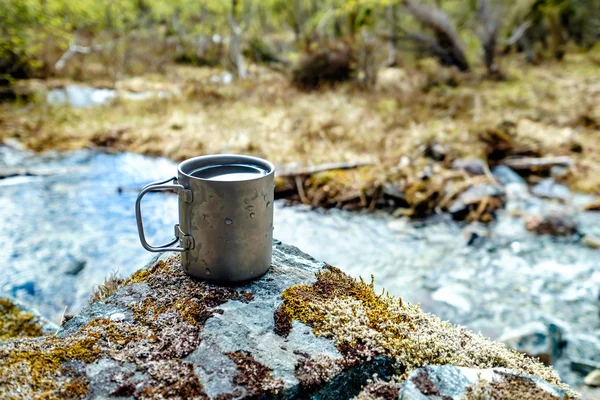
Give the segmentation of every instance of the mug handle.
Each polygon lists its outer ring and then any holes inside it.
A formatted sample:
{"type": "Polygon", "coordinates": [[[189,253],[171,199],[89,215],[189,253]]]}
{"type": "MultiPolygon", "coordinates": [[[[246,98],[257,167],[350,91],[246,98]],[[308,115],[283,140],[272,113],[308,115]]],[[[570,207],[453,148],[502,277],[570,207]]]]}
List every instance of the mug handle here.
{"type": "Polygon", "coordinates": [[[145,186],[139,194],[136,201],[136,219],[140,241],[143,247],[150,252],[159,252],[170,251],[183,252],[191,247],[191,237],[187,235],[183,234],[178,224],[175,227],[175,238],[170,242],[157,246],[152,246],[147,242],[145,237],[141,212],[141,203],[143,196],[149,192],[153,191],[176,190],[181,197],[183,190],[190,193],[192,192],[187,190],[181,185],[177,183],[177,177],[173,177],[162,181],[153,182],[145,186]],[[176,243],[181,239],[183,247],[170,247],[176,243]],[[174,184],[165,184],[168,182],[174,182],[174,184]]]}

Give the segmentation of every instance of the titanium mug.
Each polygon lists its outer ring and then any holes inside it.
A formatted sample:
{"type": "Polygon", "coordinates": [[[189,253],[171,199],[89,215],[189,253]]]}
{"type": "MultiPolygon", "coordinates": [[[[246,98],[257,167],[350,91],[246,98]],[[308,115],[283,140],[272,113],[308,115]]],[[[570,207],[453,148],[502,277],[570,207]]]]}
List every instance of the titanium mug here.
{"type": "Polygon", "coordinates": [[[143,188],[136,201],[136,218],[141,245],[147,250],[153,252],[174,251],[181,252],[181,263],[187,274],[196,278],[214,282],[229,283],[250,280],[263,275],[270,268],[272,255],[274,183],[274,165],[266,160],[248,156],[224,154],[191,158],[179,164],[177,177],[151,183],[143,188]],[[145,239],[141,210],[141,202],[144,195],[150,191],[175,190],[179,198],[179,224],[175,225],[175,238],[168,243],[158,246],[150,246],[145,239]]]}

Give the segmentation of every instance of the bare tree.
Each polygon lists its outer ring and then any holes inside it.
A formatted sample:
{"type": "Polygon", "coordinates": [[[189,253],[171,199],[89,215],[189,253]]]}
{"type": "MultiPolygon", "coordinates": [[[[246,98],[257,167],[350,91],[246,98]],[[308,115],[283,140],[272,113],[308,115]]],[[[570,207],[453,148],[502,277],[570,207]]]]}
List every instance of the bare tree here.
{"type": "Polygon", "coordinates": [[[478,7],[477,11],[479,22],[478,36],[484,52],[484,63],[490,76],[496,78],[501,78],[502,75],[495,61],[497,43],[497,39],[499,27],[499,17],[500,11],[497,6],[494,10],[490,0],[478,0],[478,7]]]}
{"type": "Polygon", "coordinates": [[[238,1],[236,0],[232,0],[232,10],[228,17],[230,28],[229,57],[237,76],[243,79],[248,75],[244,58],[242,51],[242,37],[243,29],[239,24],[236,17],[236,13],[238,1]]]}
{"type": "Polygon", "coordinates": [[[388,57],[386,62],[386,66],[391,67],[396,66],[397,50],[397,42],[398,40],[394,33],[398,30],[398,21],[395,4],[391,4],[386,7],[385,14],[390,33],[387,39],[388,57]]]}
{"type": "Polygon", "coordinates": [[[470,68],[462,43],[454,25],[446,13],[445,13],[438,7],[424,5],[415,0],[403,0],[403,4],[408,12],[424,26],[433,32],[434,40],[422,34],[412,34],[410,37],[422,46],[426,50],[439,59],[442,64],[455,66],[462,71],[468,71],[470,68]]]}

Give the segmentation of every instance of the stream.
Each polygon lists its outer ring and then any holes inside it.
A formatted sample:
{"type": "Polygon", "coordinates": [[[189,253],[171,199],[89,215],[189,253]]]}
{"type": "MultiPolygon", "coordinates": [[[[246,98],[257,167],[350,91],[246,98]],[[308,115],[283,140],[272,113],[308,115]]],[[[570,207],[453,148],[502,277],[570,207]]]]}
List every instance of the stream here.
{"type": "Polygon", "coordinates": [[[118,98],[130,101],[141,101],[153,98],[169,98],[180,93],[167,91],[145,91],[141,92],[123,91],[118,91],[113,89],[99,88],[71,84],[61,88],[50,89],[46,94],[46,101],[49,105],[56,106],[62,106],[66,105],[76,108],[88,108],[101,105],[105,105],[118,98]]]}
{"type": "MultiPolygon", "coordinates": [[[[560,238],[530,233],[514,210],[530,213],[556,208],[570,211],[581,232],[600,237],[600,212],[582,212],[582,206],[592,199],[588,196],[572,194],[559,186],[560,200],[535,197],[526,185],[513,184],[506,187],[508,203],[489,227],[460,225],[442,214],[419,222],[377,213],[352,213],[339,210],[320,211],[298,206],[290,207],[280,200],[275,205],[275,237],[341,269],[353,276],[376,277],[375,285],[412,302],[420,302],[423,308],[445,320],[464,325],[494,339],[513,340],[530,352],[547,349],[564,380],[576,385],[580,383],[583,375],[573,372],[574,359],[600,363],[600,321],[598,309],[600,274],[597,263],[600,251],[584,246],[578,234],[560,238]]],[[[175,175],[176,164],[168,160],[127,153],[107,154],[86,150],[38,155],[6,146],[0,146],[0,168],[25,168],[32,171],[61,172],[42,176],[19,176],[0,180],[0,263],[3,269],[0,279],[0,292],[30,303],[57,323],[66,305],[72,314],[86,305],[93,288],[113,272],[126,277],[154,257],[140,246],[133,207],[138,193],[131,191],[118,191],[117,187],[136,187],[175,175]]],[[[167,194],[156,193],[146,197],[143,204],[147,237],[152,244],[170,240],[177,213],[177,197],[167,194]]]]}

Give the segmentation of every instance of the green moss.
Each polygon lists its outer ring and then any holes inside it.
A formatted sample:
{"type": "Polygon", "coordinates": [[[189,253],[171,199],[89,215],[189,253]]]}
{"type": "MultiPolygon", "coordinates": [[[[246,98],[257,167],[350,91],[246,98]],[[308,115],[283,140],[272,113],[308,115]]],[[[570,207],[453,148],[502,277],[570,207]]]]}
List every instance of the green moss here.
{"type": "Polygon", "coordinates": [[[139,339],[139,332],[134,328],[128,324],[118,323],[107,318],[103,319],[97,318],[91,321],[83,328],[88,334],[97,335],[103,340],[109,343],[124,346],[128,344],[131,340],[139,339]]]}
{"type": "Polygon", "coordinates": [[[328,266],[324,271],[318,273],[316,283],[312,285],[298,285],[286,289],[283,294],[283,302],[278,313],[290,316],[312,327],[316,335],[330,338],[344,356],[346,366],[364,362],[378,355],[395,358],[397,365],[397,373],[404,378],[412,371],[427,365],[451,365],[479,368],[489,368],[502,367],[537,376],[552,383],[561,385],[559,378],[552,370],[535,360],[471,332],[464,328],[441,321],[435,316],[422,312],[419,307],[385,294],[377,295],[373,290],[373,284],[355,280],[333,267],[328,266]]]}
{"type": "Polygon", "coordinates": [[[101,355],[101,349],[97,344],[99,336],[88,336],[75,339],[67,339],[47,338],[42,341],[26,341],[17,346],[13,343],[0,353],[0,380],[8,382],[0,389],[0,393],[9,398],[8,393],[16,392],[29,398],[37,397],[51,399],[62,398],[80,398],[76,394],[85,394],[87,390],[84,378],[73,373],[69,379],[61,381],[66,375],[65,362],[77,360],[87,363],[92,362],[101,355]],[[67,394],[61,397],[60,393],[67,394]]]}
{"type": "Polygon", "coordinates": [[[36,317],[31,312],[22,312],[17,306],[7,299],[0,298],[0,341],[23,337],[36,337],[44,335],[42,329],[36,317]]]}
{"type": "Polygon", "coordinates": [[[164,262],[160,262],[150,268],[138,270],[128,279],[125,281],[124,285],[129,285],[135,283],[142,283],[147,281],[149,276],[152,272],[164,267],[164,262]]]}
{"type": "MultiPolygon", "coordinates": [[[[344,297],[355,299],[363,305],[368,319],[366,326],[375,329],[389,323],[401,325],[407,324],[412,329],[408,315],[391,313],[383,299],[382,295],[375,294],[373,276],[370,285],[361,280],[357,281],[346,275],[338,269],[328,265],[323,272],[317,274],[317,281],[313,286],[299,285],[288,288],[282,295],[284,301],[278,312],[290,315],[292,319],[298,319],[304,323],[319,329],[325,329],[323,323],[326,317],[327,309],[322,306],[323,300],[328,301],[344,297]]],[[[408,331],[396,332],[400,335],[405,335],[408,331]]],[[[357,343],[347,343],[352,346],[357,343]]]]}

